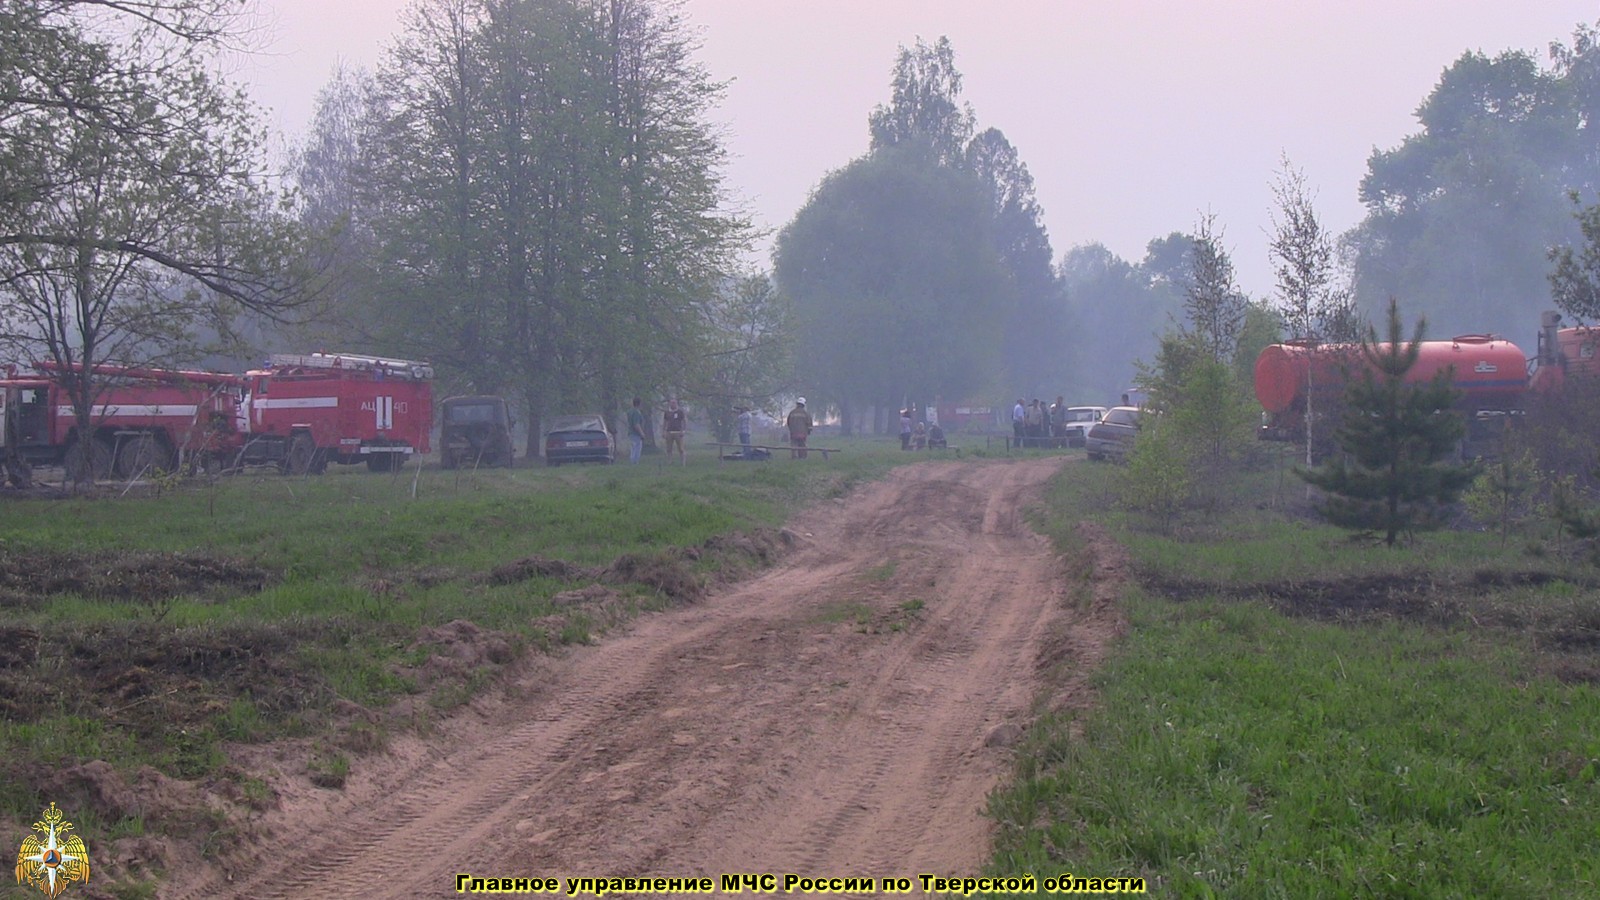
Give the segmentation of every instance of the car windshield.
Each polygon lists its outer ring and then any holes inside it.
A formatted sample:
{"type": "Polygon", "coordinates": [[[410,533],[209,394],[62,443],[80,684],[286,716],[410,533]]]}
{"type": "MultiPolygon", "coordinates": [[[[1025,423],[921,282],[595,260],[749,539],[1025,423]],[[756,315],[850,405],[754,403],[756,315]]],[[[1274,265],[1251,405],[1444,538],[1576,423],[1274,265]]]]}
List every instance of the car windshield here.
{"type": "Polygon", "coordinates": [[[1136,425],[1138,421],[1138,410],[1134,409],[1119,409],[1111,409],[1106,415],[1104,421],[1113,424],[1130,425],[1136,425]]]}
{"type": "Polygon", "coordinates": [[[463,403],[448,405],[446,409],[446,421],[452,424],[499,423],[498,405],[490,403],[463,403]]]}
{"type": "Polygon", "coordinates": [[[1102,414],[1102,410],[1091,408],[1068,408],[1066,421],[1075,422],[1094,422],[1099,420],[1102,414]]]}
{"type": "Polygon", "coordinates": [[[602,418],[597,415],[579,415],[575,416],[562,416],[554,418],[551,422],[548,432],[578,431],[605,431],[605,426],[602,418]]]}

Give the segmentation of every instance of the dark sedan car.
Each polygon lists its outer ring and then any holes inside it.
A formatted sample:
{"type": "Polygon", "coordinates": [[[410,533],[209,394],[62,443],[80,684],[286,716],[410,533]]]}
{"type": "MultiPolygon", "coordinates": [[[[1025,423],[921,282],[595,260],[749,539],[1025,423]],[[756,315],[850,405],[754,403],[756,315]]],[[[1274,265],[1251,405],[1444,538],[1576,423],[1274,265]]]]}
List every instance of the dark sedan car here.
{"type": "Polygon", "coordinates": [[[1112,407],[1100,421],[1092,426],[1086,435],[1085,446],[1088,458],[1092,460],[1111,458],[1120,460],[1125,457],[1137,434],[1141,409],[1131,406],[1112,407]]]}
{"type": "Polygon", "coordinates": [[[615,440],[601,414],[589,414],[555,417],[550,423],[544,441],[546,465],[556,466],[566,462],[589,462],[612,463],[615,458],[615,440]]]}

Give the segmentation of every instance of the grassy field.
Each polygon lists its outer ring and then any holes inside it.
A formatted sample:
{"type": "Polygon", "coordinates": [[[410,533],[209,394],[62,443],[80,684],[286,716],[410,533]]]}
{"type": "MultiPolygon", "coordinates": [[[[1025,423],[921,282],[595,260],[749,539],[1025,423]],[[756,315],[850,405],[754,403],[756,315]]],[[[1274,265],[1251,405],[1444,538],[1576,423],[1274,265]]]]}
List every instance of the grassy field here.
{"type": "Polygon", "coordinates": [[[1137,517],[1114,508],[1118,466],[1072,466],[1055,482],[1043,523],[1067,553],[1082,553],[1077,511],[1089,510],[1130,548],[1137,576],[1125,603],[1132,628],[1097,681],[1101,703],[1077,721],[1050,719],[1034,731],[1019,763],[1016,783],[992,797],[991,811],[1001,826],[993,872],[1145,877],[1154,893],[1181,897],[1582,896],[1600,892],[1596,845],[1600,797],[1600,574],[1586,556],[1531,537],[1501,547],[1497,536],[1465,531],[1425,535],[1411,547],[1393,550],[1275,510],[1267,477],[1244,490],[1252,501],[1191,518],[1169,537],[1148,532],[1137,517]]]}
{"type": "MultiPolygon", "coordinates": [[[[1284,489],[1268,476],[1243,490],[1251,501],[1183,521],[1167,536],[1115,507],[1117,466],[1080,464],[1065,468],[1038,519],[1068,556],[1084,552],[1077,522],[1094,518],[1130,548],[1137,573],[1125,602],[1132,628],[1096,681],[1101,705],[1075,719],[1047,716],[1021,749],[1016,779],[990,801],[1000,831],[993,872],[1145,877],[1158,895],[1251,897],[1593,894],[1600,876],[1592,851],[1600,818],[1600,573],[1586,556],[1543,538],[1443,532],[1393,552],[1283,511],[1284,489]]],[[[644,465],[452,472],[413,468],[393,476],[337,469],[322,477],[245,476],[143,496],[58,500],[8,499],[0,531],[0,813],[20,828],[53,798],[106,844],[124,836],[205,834],[215,850],[238,838],[225,819],[192,807],[128,808],[108,786],[148,768],[253,803],[271,803],[267,786],[229,764],[230,742],[300,741],[309,779],[332,787],[397,729],[427,730],[521,653],[591,639],[637,611],[680,602],[768,560],[788,512],[906,462],[893,439],[855,442],[831,461],[717,464],[705,450],[684,470],[644,465]]],[[[115,884],[117,896],[150,896],[153,880],[115,884]]]]}
{"type": "MultiPolygon", "coordinates": [[[[494,671],[526,651],[591,640],[639,610],[689,601],[714,584],[770,561],[788,513],[907,461],[892,441],[830,441],[847,451],[824,460],[717,463],[710,450],[696,447],[687,468],[669,467],[656,455],[639,465],[536,467],[465,472],[413,466],[393,476],[336,467],[323,477],[291,478],[265,473],[174,485],[155,496],[146,488],[75,499],[6,498],[0,525],[0,816],[23,827],[52,799],[71,811],[79,829],[108,841],[141,834],[208,835],[218,849],[231,837],[223,819],[196,808],[141,808],[120,798],[146,767],[252,803],[271,803],[264,785],[229,764],[227,744],[289,738],[305,744],[307,774],[315,783],[337,787],[360,755],[383,746],[396,729],[426,730],[493,679],[494,671]]],[[[142,896],[149,882],[117,886],[127,896],[142,896]]]]}

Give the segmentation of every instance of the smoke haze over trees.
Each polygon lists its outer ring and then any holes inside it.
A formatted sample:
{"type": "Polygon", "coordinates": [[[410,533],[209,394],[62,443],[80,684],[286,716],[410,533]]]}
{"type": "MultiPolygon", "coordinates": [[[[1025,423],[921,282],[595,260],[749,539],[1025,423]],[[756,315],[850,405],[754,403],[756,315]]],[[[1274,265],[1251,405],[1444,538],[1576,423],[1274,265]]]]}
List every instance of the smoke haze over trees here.
{"type": "Polygon", "coordinates": [[[1532,340],[1541,310],[1550,308],[1549,247],[1578,239],[1568,195],[1575,191],[1586,206],[1595,202],[1600,184],[1600,52],[1594,27],[1579,27],[1570,44],[1553,43],[1548,68],[1527,52],[1509,51],[1493,56],[1468,51],[1450,66],[1416,111],[1420,129],[1399,146],[1373,153],[1359,194],[1368,211],[1366,219],[1342,239],[1353,268],[1353,287],[1358,305],[1369,316],[1377,314],[1392,295],[1424,317],[1438,335],[1495,332],[1524,343],[1532,340]]]}
{"type": "Polygon", "coordinates": [[[1066,313],[1032,179],[1016,148],[994,127],[974,136],[975,114],[960,100],[961,80],[948,39],[901,48],[891,80],[891,100],[869,115],[869,153],[827,176],[779,237],[774,256],[776,280],[796,305],[801,383],[816,385],[807,392],[840,404],[849,429],[870,407],[877,430],[890,425],[889,411],[942,398],[956,403],[1019,391],[1036,397],[1060,385],[1073,349],[1066,342],[1066,313]]]}
{"type": "MultiPolygon", "coordinates": [[[[1019,394],[1105,405],[1130,387],[1194,292],[1194,237],[1178,232],[1153,237],[1142,260],[1122,260],[1097,243],[1054,252],[1024,151],[966,104],[954,49],[946,38],[903,46],[889,68],[884,103],[864,111],[866,152],[827,174],[776,241],[771,275],[744,270],[751,232],[721,181],[725,154],[710,116],[724,85],[696,62],[692,25],[666,0],[418,0],[377,70],[341,72],[321,95],[313,127],[294,162],[298,222],[288,222],[262,175],[266,138],[243,99],[212,75],[208,48],[227,36],[236,0],[161,0],[145,5],[147,30],[119,28],[116,4],[70,0],[13,3],[0,18],[0,79],[14,85],[0,139],[0,234],[6,331],[19,338],[61,337],[44,355],[146,362],[195,354],[212,335],[232,336],[241,311],[275,314],[317,298],[322,318],[311,332],[262,334],[278,347],[328,346],[434,361],[449,387],[514,395],[528,414],[622,405],[623,397],[677,394],[715,404],[791,391],[860,411],[934,400],[1007,406],[1019,394]],[[340,276],[329,284],[312,278],[326,265],[340,276]]],[[[1584,25],[1547,54],[1463,52],[1418,103],[1416,133],[1372,156],[1359,187],[1367,218],[1329,247],[1302,182],[1281,183],[1309,243],[1278,258],[1297,270],[1281,297],[1293,337],[1312,332],[1311,307],[1350,300],[1367,316],[1396,296],[1442,335],[1493,331],[1527,344],[1551,296],[1552,264],[1567,258],[1569,295],[1584,258],[1558,249],[1594,241],[1581,214],[1600,200],[1600,31],[1584,25]]],[[[1242,355],[1275,324],[1262,306],[1229,311],[1242,355]]],[[[1080,211],[1109,221],[1117,209],[1080,211]]]]}

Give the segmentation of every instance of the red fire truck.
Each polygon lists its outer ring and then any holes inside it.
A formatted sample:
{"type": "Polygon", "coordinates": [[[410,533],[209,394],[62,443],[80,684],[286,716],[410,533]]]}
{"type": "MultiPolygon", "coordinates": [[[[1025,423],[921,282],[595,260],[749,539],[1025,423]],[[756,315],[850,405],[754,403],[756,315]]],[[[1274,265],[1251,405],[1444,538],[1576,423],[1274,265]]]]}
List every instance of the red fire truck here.
{"type": "Polygon", "coordinates": [[[64,465],[75,472],[87,456],[91,477],[135,477],[145,472],[175,471],[180,462],[198,462],[219,456],[234,443],[230,434],[237,401],[236,377],[205,372],[102,366],[95,369],[102,383],[91,404],[91,428],[80,435],[70,396],[52,375],[58,368],[45,363],[38,374],[11,374],[0,382],[0,457],[12,484],[27,483],[32,465],[64,465]]]}
{"type": "Polygon", "coordinates": [[[430,451],[432,368],[427,363],[350,354],[274,354],[264,368],[240,374],[111,366],[95,367],[100,384],[92,407],[93,427],[80,436],[70,400],[57,367],[41,364],[39,373],[0,378],[0,463],[12,484],[26,483],[33,465],[63,465],[75,472],[87,453],[92,477],[135,477],[148,472],[176,471],[181,465],[208,471],[269,463],[290,474],[323,472],[329,462],[348,464],[364,462],[374,471],[397,470],[411,454],[430,451]]]}
{"type": "Polygon", "coordinates": [[[241,390],[235,427],[240,439],[236,462],[240,464],[276,463],[289,474],[323,471],[329,462],[348,464],[363,462],[374,472],[400,468],[411,454],[429,452],[432,423],[431,366],[422,362],[341,353],[273,354],[266,367],[239,375],[241,390]]]}

